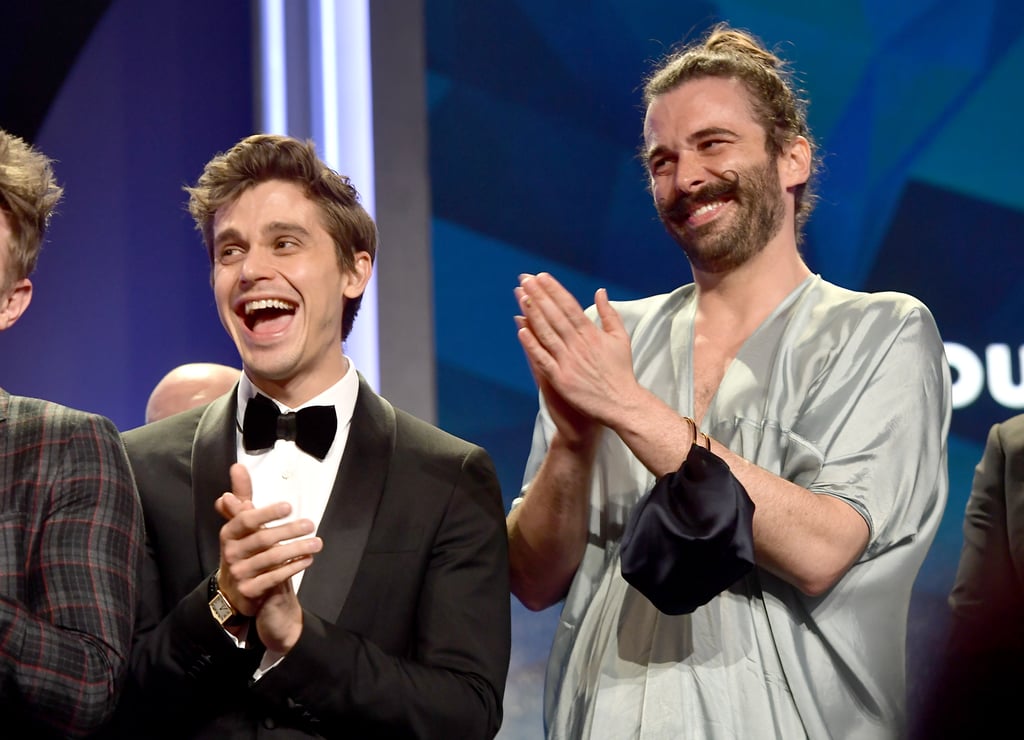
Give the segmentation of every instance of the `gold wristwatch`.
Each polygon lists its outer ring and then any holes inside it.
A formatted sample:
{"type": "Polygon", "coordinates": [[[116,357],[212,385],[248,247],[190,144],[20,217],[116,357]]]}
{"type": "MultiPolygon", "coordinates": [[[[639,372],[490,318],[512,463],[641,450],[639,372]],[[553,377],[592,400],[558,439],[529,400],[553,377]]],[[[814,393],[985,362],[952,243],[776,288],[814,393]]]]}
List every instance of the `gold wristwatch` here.
{"type": "Polygon", "coordinates": [[[236,610],[224,594],[218,588],[219,568],[211,576],[208,583],[209,607],[213,616],[222,627],[236,626],[250,619],[236,610]]]}

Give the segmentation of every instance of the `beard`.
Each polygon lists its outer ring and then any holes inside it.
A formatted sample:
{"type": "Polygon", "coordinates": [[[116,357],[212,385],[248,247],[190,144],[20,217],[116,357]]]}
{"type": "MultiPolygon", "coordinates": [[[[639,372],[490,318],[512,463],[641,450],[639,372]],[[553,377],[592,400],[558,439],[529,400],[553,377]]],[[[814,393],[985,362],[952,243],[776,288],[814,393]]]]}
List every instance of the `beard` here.
{"type": "Polygon", "coordinates": [[[669,234],[679,243],[694,269],[709,273],[720,273],[730,271],[740,266],[762,251],[771,239],[779,233],[785,219],[785,204],[780,189],[780,180],[770,157],[766,164],[723,172],[718,181],[708,184],[691,195],[678,197],[670,204],[658,206],[658,213],[669,234]],[[728,196],[737,207],[731,223],[721,224],[718,219],[694,228],[688,225],[687,220],[693,209],[728,196]]]}

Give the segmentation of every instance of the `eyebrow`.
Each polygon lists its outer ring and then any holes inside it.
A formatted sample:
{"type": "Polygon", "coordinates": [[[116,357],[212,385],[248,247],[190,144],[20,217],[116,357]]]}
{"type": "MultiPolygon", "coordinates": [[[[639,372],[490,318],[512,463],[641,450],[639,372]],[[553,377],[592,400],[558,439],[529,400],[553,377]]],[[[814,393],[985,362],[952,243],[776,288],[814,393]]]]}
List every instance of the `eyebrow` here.
{"type": "Polygon", "coordinates": [[[214,235],[214,246],[218,247],[227,242],[238,241],[242,240],[241,233],[236,229],[230,228],[214,235]]]}
{"type": "Polygon", "coordinates": [[[648,163],[659,155],[671,151],[668,147],[662,144],[657,145],[646,149],[644,156],[648,163]]]}
{"type": "Polygon", "coordinates": [[[276,221],[268,224],[262,229],[262,234],[277,234],[283,232],[290,232],[305,236],[309,236],[310,232],[300,224],[287,222],[276,221]]]}
{"type": "MultiPolygon", "coordinates": [[[[304,236],[309,236],[310,232],[304,227],[296,223],[285,222],[281,221],[276,221],[268,224],[262,228],[261,233],[265,236],[272,234],[279,234],[285,232],[289,232],[304,236]]],[[[214,244],[218,247],[227,242],[238,241],[244,241],[240,232],[234,228],[229,228],[215,235],[214,240],[214,244]]]]}
{"type": "MultiPolygon", "coordinates": [[[[733,130],[722,127],[706,127],[687,136],[686,141],[688,145],[713,136],[726,136],[733,139],[738,138],[738,134],[733,130]]],[[[658,144],[645,150],[644,155],[648,163],[659,155],[673,152],[672,148],[664,144],[658,144]]]]}
{"type": "Polygon", "coordinates": [[[708,127],[695,132],[687,137],[688,142],[697,141],[712,136],[721,136],[723,135],[735,138],[739,135],[733,130],[722,127],[708,127]]]}

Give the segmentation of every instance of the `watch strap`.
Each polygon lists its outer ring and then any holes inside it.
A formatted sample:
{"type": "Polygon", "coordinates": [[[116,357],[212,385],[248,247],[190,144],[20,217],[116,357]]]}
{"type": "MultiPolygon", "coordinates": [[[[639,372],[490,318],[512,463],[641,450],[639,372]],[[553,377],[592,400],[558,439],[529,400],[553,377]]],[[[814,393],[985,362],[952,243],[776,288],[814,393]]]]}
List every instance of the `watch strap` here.
{"type": "Polygon", "coordinates": [[[219,590],[219,567],[211,575],[208,580],[207,595],[208,602],[214,598],[219,590]]]}

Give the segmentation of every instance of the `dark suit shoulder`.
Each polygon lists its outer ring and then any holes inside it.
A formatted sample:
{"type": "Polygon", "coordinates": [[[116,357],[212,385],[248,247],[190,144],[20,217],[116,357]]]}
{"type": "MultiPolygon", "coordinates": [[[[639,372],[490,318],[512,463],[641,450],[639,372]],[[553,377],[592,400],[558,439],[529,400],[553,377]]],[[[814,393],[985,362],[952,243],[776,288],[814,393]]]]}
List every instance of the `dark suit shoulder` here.
{"type": "Polygon", "coordinates": [[[438,427],[408,413],[395,408],[397,444],[415,442],[428,448],[435,454],[448,455],[462,458],[473,451],[484,451],[482,447],[450,433],[438,427]]]}
{"type": "Polygon", "coordinates": [[[1008,454],[1024,448],[1024,414],[1019,414],[994,425],[989,436],[998,436],[1002,447],[1008,454]]]}
{"type": "Polygon", "coordinates": [[[122,436],[139,492],[145,505],[173,482],[191,487],[193,445],[197,427],[206,406],[201,406],[167,418],[147,424],[125,432],[122,436]]]}
{"type": "Polygon", "coordinates": [[[199,421],[208,404],[206,404],[157,421],[134,428],[123,433],[123,438],[130,455],[134,453],[152,453],[162,450],[170,451],[181,445],[190,447],[199,421]]]}
{"type": "MultiPolygon", "coordinates": [[[[992,426],[989,432],[983,454],[975,469],[975,476],[972,489],[972,499],[986,496],[991,497],[997,493],[1009,500],[1024,498],[1024,414],[1019,414],[992,426]]],[[[971,507],[969,502],[968,515],[971,507]]]]}

